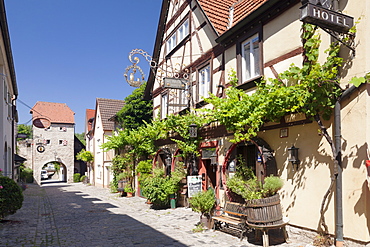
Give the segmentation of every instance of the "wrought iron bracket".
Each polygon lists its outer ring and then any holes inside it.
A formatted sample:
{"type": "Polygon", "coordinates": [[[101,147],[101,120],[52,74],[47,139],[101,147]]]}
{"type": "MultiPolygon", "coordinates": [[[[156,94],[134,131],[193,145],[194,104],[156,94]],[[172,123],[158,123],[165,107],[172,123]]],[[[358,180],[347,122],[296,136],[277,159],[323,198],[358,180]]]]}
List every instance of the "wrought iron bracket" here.
{"type": "Polygon", "coordinates": [[[354,41],[355,35],[356,34],[345,34],[337,32],[334,31],[323,27],[319,27],[323,30],[339,42],[343,45],[345,46],[352,51],[352,57],[356,57],[355,56],[356,51],[355,50],[356,46],[354,41]],[[349,37],[348,38],[348,41],[344,41],[345,36],[349,37]]]}

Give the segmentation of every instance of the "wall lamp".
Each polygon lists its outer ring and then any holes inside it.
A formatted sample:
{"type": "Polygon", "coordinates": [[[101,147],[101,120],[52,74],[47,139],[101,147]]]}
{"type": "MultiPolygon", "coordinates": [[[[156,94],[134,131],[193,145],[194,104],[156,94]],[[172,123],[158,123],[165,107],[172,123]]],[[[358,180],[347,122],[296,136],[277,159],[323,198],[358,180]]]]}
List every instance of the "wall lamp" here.
{"type": "Polygon", "coordinates": [[[292,147],[288,148],[288,161],[292,163],[293,167],[294,170],[294,165],[296,165],[296,170],[298,170],[298,166],[300,163],[300,161],[298,157],[298,152],[299,148],[298,148],[293,145],[292,147]]]}

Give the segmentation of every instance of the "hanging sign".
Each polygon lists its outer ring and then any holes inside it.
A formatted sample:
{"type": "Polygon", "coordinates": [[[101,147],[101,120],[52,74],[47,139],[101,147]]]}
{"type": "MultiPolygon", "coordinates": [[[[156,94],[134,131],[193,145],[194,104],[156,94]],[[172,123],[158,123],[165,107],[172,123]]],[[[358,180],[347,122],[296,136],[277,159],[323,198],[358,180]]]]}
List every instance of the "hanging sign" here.
{"type": "Polygon", "coordinates": [[[176,89],[185,89],[185,88],[187,81],[185,79],[181,78],[164,78],[164,83],[163,87],[165,88],[176,89]]]}
{"type": "Polygon", "coordinates": [[[188,197],[193,197],[196,193],[201,192],[202,188],[202,176],[187,176],[188,195],[188,197]]]}
{"type": "Polygon", "coordinates": [[[49,120],[46,118],[37,118],[33,120],[33,125],[38,128],[46,128],[50,127],[51,124],[50,120],[49,120]]]}
{"type": "Polygon", "coordinates": [[[353,28],[354,22],[353,17],[348,16],[316,5],[309,3],[301,7],[301,13],[300,20],[304,22],[312,24],[335,31],[343,33],[347,33],[352,26],[353,28]]]}

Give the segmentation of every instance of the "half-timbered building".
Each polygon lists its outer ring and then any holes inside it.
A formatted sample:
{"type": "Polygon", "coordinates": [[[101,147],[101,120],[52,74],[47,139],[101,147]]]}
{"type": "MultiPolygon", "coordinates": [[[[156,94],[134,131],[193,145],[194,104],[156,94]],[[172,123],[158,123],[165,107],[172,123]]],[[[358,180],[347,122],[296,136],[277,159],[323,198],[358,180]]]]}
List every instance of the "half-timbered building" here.
{"type": "MultiPolygon", "coordinates": [[[[156,66],[149,76],[145,96],[154,102],[154,118],[164,119],[170,114],[181,114],[187,109],[212,107],[204,101],[211,93],[219,97],[225,97],[225,88],[230,87],[229,76],[234,73],[238,80],[236,87],[251,93],[256,89],[256,83],[264,77],[275,78],[293,63],[299,66],[303,61],[303,49],[300,36],[302,23],[301,19],[302,4],[314,4],[324,9],[320,12],[320,18],[328,20],[331,15],[325,12],[329,9],[361,19],[357,28],[355,55],[353,46],[344,47],[340,55],[348,62],[346,67],[341,68],[340,75],[343,89],[352,76],[363,76],[370,71],[370,67],[366,58],[370,54],[365,36],[370,26],[366,11],[370,6],[366,1],[309,1],[289,0],[163,0],[153,55],[156,66]]],[[[234,172],[237,157],[242,156],[248,166],[252,167],[257,176],[279,175],[286,182],[280,194],[284,215],[290,218],[290,224],[307,229],[317,230],[320,220],[320,212],[324,195],[331,184],[331,179],[336,172],[331,154],[331,148],[323,136],[318,133],[318,124],[300,113],[286,116],[276,123],[266,123],[256,138],[248,142],[230,143],[231,133],[227,132],[223,126],[212,124],[203,129],[201,135],[203,139],[199,147],[201,155],[197,161],[199,175],[203,176],[202,186],[204,190],[210,187],[215,189],[219,205],[223,205],[227,199],[225,184],[228,174],[234,172]],[[300,165],[292,165],[288,160],[288,149],[293,145],[299,148],[300,165]]],[[[342,190],[332,190],[324,208],[326,220],[331,234],[335,234],[339,243],[344,237],[364,242],[370,241],[370,198],[365,161],[369,159],[367,142],[369,138],[367,129],[368,123],[368,86],[364,85],[355,90],[349,91],[345,98],[338,102],[339,120],[334,118],[324,122],[332,136],[340,136],[342,156],[341,177],[342,190]],[[342,126],[340,132],[334,128],[342,126]]],[[[179,151],[174,143],[169,140],[161,141],[157,161],[170,155],[175,159],[179,151]]],[[[322,46],[327,48],[332,40],[332,36],[320,29],[322,46]]],[[[336,17],[339,23],[344,21],[336,17]]]]}

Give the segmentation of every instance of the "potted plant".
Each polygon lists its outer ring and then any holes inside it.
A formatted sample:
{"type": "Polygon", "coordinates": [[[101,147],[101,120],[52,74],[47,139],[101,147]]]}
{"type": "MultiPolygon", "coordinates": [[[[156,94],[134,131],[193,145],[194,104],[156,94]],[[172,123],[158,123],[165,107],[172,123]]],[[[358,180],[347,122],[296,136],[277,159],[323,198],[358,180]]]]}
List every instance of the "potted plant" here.
{"type": "MultiPolygon", "coordinates": [[[[279,194],[277,193],[283,186],[283,180],[278,177],[274,176],[266,177],[263,182],[258,181],[254,175],[250,178],[246,180],[240,174],[236,173],[233,177],[228,179],[226,183],[229,192],[234,193],[240,196],[244,201],[247,211],[248,218],[248,222],[252,224],[277,224],[282,223],[283,219],[281,210],[279,194]],[[268,215],[272,215],[274,217],[269,217],[268,215]]],[[[232,194],[230,198],[233,198],[232,194]]]]}
{"type": "Polygon", "coordinates": [[[135,190],[132,186],[131,184],[127,184],[129,185],[125,186],[124,190],[127,194],[127,197],[132,197],[135,192],[135,190]]]}
{"type": "Polygon", "coordinates": [[[207,189],[209,190],[199,192],[189,199],[189,204],[193,211],[201,213],[200,214],[200,223],[204,225],[209,229],[211,229],[211,216],[216,204],[216,200],[215,195],[213,189],[207,189]]]}

